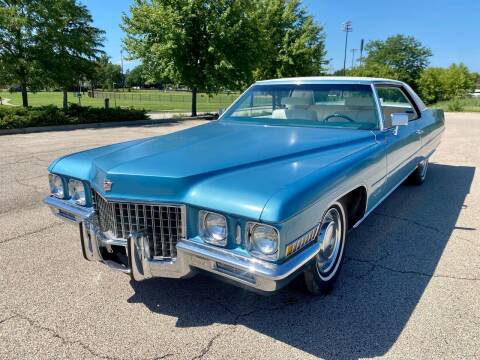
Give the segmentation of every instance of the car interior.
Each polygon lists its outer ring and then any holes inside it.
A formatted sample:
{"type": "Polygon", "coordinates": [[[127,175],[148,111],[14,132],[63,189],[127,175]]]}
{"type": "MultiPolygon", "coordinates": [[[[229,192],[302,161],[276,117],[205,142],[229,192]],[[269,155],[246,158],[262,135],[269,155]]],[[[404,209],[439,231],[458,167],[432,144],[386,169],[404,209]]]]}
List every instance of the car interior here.
{"type": "MultiPolygon", "coordinates": [[[[372,129],[378,128],[378,114],[373,94],[369,91],[330,88],[325,90],[307,89],[295,89],[287,91],[265,92],[259,91],[254,93],[241,104],[233,113],[232,117],[260,118],[271,119],[278,123],[284,121],[289,122],[315,124],[327,126],[339,126],[372,129]]],[[[377,89],[380,99],[380,103],[384,118],[386,128],[391,128],[391,114],[400,112],[409,114],[409,119],[413,121],[417,116],[416,111],[400,88],[384,86],[377,89]]]]}

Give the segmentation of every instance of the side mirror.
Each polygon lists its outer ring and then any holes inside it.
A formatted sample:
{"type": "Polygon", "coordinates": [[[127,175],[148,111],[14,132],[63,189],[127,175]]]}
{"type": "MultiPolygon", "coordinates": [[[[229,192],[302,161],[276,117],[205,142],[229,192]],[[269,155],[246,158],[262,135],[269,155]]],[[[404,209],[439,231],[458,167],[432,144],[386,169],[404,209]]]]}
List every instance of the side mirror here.
{"type": "Polygon", "coordinates": [[[219,108],[218,112],[218,116],[220,116],[225,112],[225,108],[219,108]]]}
{"type": "Polygon", "coordinates": [[[409,122],[409,115],[406,113],[392,113],[391,116],[392,126],[395,126],[394,135],[397,135],[399,126],[407,126],[409,122]]]}

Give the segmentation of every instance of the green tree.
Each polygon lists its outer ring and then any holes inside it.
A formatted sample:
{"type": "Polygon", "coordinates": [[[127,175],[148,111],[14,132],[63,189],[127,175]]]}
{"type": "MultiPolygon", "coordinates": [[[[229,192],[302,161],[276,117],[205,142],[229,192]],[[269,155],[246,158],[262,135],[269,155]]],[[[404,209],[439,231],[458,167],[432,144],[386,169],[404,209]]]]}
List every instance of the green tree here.
{"type": "Polygon", "coordinates": [[[464,97],[469,93],[474,91],[475,87],[476,78],[476,74],[469,71],[468,67],[465,64],[461,63],[459,64],[453,64],[448,67],[444,77],[445,96],[449,99],[464,97]]]}
{"type": "Polygon", "coordinates": [[[93,26],[91,14],[85,6],[80,4],[75,0],[43,0],[44,7],[40,9],[45,13],[40,12],[41,18],[46,20],[40,24],[38,31],[40,52],[41,56],[39,61],[48,78],[61,87],[63,94],[63,106],[66,110],[68,106],[67,91],[75,86],[82,78],[91,78],[95,71],[95,61],[104,52],[100,50],[104,39],[103,31],[93,26]]]}
{"type": "Polygon", "coordinates": [[[145,74],[144,66],[141,64],[131,69],[133,70],[127,71],[127,72],[125,76],[125,84],[127,87],[131,87],[135,86],[140,87],[144,87],[147,80],[147,78],[145,74]]]}
{"type": "Polygon", "coordinates": [[[258,19],[259,33],[255,36],[260,36],[262,53],[261,62],[255,72],[255,78],[260,79],[284,77],[319,75],[325,72],[325,66],[329,63],[326,59],[325,40],[325,35],[322,27],[314,21],[313,17],[308,15],[300,0],[261,0],[255,11],[258,19]]]}
{"type": "Polygon", "coordinates": [[[419,92],[424,101],[428,103],[433,103],[441,101],[464,97],[474,90],[477,76],[475,73],[469,71],[468,67],[461,63],[462,64],[453,64],[446,68],[442,68],[436,67],[428,68],[422,72],[419,80],[418,87],[419,92]]]}
{"type": "Polygon", "coordinates": [[[97,62],[95,75],[93,77],[92,81],[94,82],[95,86],[99,86],[103,89],[112,89],[114,86],[114,84],[119,85],[123,83],[123,78],[121,69],[120,65],[112,63],[107,55],[102,55],[97,62]]]}
{"type": "Polygon", "coordinates": [[[418,84],[418,88],[419,94],[424,102],[431,104],[440,101],[444,98],[444,87],[445,69],[437,67],[431,67],[424,70],[421,75],[418,84]]]}
{"type": "Polygon", "coordinates": [[[35,11],[35,7],[42,7],[41,2],[32,0],[0,0],[0,64],[5,82],[14,83],[19,84],[22,92],[22,103],[24,107],[28,107],[28,97],[27,92],[28,88],[35,88],[39,87],[41,70],[37,60],[38,58],[38,37],[35,30],[39,21],[38,15],[35,11]]]}
{"type": "Polygon", "coordinates": [[[369,76],[388,77],[403,81],[416,88],[419,79],[422,72],[429,64],[429,59],[432,55],[431,50],[423,46],[418,40],[411,36],[399,35],[388,37],[385,41],[377,40],[368,42],[365,48],[367,54],[363,61],[363,65],[350,71],[349,74],[354,75],[359,75],[368,74],[369,76]]]}
{"type": "Polygon", "coordinates": [[[260,54],[259,38],[255,18],[251,16],[255,3],[251,0],[180,0],[176,1],[166,0],[135,0],[130,9],[132,15],[123,17],[123,28],[127,34],[124,43],[130,54],[132,59],[141,59],[151,80],[186,85],[192,90],[192,116],[197,116],[196,103],[197,92],[202,91],[212,94],[224,88],[239,89],[251,82],[260,54]]]}
{"type": "Polygon", "coordinates": [[[0,65],[6,75],[8,82],[19,84],[21,88],[23,106],[28,106],[28,89],[33,90],[53,84],[60,85],[64,90],[64,107],[66,104],[66,89],[79,79],[93,71],[92,61],[98,55],[102,40],[102,32],[91,25],[92,19],[86,7],[80,4],[75,0],[0,0],[0,65]]]}

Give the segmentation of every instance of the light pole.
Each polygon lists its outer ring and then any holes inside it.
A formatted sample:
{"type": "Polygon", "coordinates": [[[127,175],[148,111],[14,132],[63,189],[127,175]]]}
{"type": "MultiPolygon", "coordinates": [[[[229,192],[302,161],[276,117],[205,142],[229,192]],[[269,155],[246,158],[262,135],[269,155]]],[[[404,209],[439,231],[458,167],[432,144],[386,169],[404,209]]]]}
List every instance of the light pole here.
{"type": "Polygon", "coordinates": [[[348,37],[348,33],[353,31],[352,21],[347,21],[342,24],[342,31],[346,32],[345,33],[345,41],[344,60],[344,64],[343,68],[344,76],[346,75],[346,63],[347,53],[348,37]]]}

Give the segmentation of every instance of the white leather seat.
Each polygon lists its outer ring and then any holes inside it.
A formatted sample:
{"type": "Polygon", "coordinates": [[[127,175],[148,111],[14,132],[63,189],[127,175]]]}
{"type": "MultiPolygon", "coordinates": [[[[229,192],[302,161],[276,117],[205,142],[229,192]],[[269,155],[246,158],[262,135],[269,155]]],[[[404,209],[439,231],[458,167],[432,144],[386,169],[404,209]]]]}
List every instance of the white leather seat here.
{"type": "Polygon", "coordinates": [[[285,97],[281,99],[281,104],[285,105],[286,109],[277,109],[272,112],[272,118],[277,119],[285,119],[308,120],[317,120],[317,115],[315,111],[309,108],[312,103],[312,99],[308,97],[300,96],[294,97],[285,97]]]}

